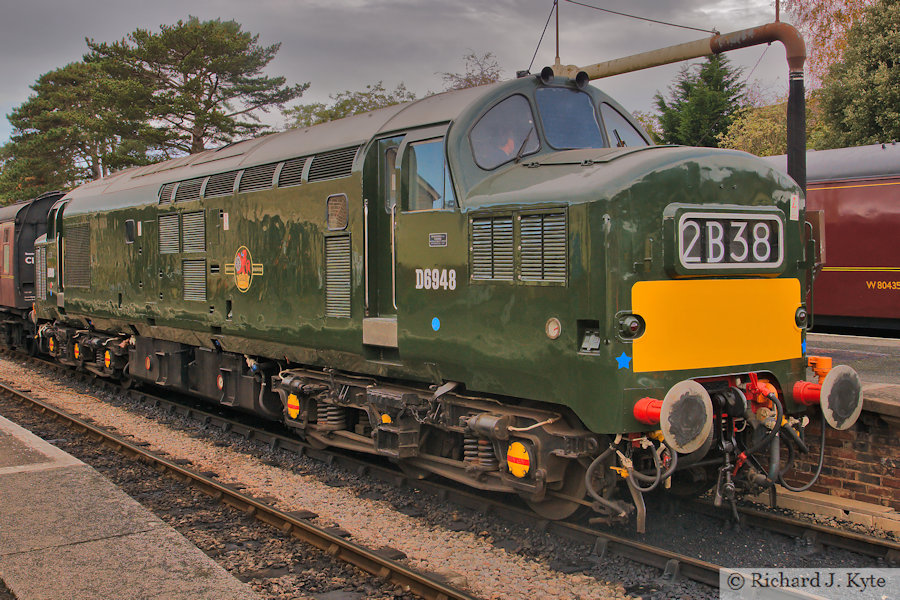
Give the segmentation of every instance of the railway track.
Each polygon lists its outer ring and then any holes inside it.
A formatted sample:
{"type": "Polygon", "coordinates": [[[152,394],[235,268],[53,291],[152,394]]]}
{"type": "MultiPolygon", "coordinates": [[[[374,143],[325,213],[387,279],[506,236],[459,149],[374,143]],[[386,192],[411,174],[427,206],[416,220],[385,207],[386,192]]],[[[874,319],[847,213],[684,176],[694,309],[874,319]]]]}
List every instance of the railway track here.
{"type": "MultiPolygon", "coordinates": [[[[312,447],[296,437],[288,436],[241,419],[216,413],[182,402],[163,398],[141,390],[125,390],[132,399],[211,427],[268,445],[273,450],[278,449],[368,475],[396,486],[406,485],[470,509],[494,515],[515,524],[525,525],[592,548],[592,552],[599,557],[618,555],[662,570],[661,582],[682,577],[718,588],[720,565],[573,522],[543,520],[525,508],[510,506],[508,499],[500,500],[434,481],[411,478],[393,469],[357,456],[312,447]]],[[[743,507],[741,511],[745,524],[806,540],[810,544],[836,547],[882,560],[887,564],[900,564],[900,543],[743,507]]],[[[76,371],[75,376],[109,390],[121,391],[119,385],[76,371]]],[[[712,506],[696,503],[694,509],[712,516],[723,517],[712,506]]],[[[37,358],[28,359],[73,375],[67,367],[37,358]]],[[[234,506],[249,512],[255,505],[239,499],[234,506]]],[[[275,526],[286,527],[286,523],[280,515],[272,519],[275,526]]],[[[373,571],[357,565],[371,573],[381,574],[382,570],[373,571]]]]}
{"type": "Polygon", "coordinates": [[[131,442],[116,434],[60,409],[25,392],[0,383],[0,394],[28,404],[41,412],[65,423],[97,442],[102,443],[123,454],[150,465],[157,470],[190,484],[211,497],[323,551],[336,560],[342,561],[403,588],[427,600],[475,600],[474,596],[385,557],[379,553],[328,531],[309,522],[310,515],[298,515],[285,512],[267,503],[214,480],[131,442]]]}

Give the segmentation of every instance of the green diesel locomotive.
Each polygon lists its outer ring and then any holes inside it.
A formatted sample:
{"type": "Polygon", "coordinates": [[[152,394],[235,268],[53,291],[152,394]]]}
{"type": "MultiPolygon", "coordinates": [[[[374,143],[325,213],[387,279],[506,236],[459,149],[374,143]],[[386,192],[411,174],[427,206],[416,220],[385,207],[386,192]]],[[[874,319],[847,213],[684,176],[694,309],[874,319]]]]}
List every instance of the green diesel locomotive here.
{"type": "Polygon", "coordinates": [[[806,382],[806,293],[815,258],[800,187],[748,153],[653,145],[629,113],[594,86],[546,74],[452,92],[301,130],[293,130],[119,173],[74,189],[50,210],[47,235],[36,243],[38,280],[34,319],[40,348],[63,361],[127,383],[153,383],[281,421],[310,443],[388,456],[412,477],[437,474],[483,490],[515,492],[545,518],[565,518],[585,506],[607,519],[625,518],[636,503],[642,527],[642,491],[671,485],[682,490],[716,487],[719,499],[780,480],[777,459],[767,468],[753,457],[760,448],[806,450],[801,431],[808,419],[789,417],[820,401],[831,425],[849,427],[861,410],[859,378],[847,368],[836,368],[818,384],[806,382]]]}

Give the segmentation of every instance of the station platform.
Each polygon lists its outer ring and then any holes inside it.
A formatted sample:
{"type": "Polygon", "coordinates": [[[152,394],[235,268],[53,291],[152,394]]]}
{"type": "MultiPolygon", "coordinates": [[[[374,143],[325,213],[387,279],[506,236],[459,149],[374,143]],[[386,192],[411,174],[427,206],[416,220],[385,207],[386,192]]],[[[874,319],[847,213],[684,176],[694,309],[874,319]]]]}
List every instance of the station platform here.
{"type": "Polygon", "coordinates": [[[807,337],[807,350],[809,355],[821,355],[831,357],[835,365],[846,364],[858,372],[863,386],[864,410],[878,414],[890,422],[900,424],[900,339],[809,333],[807,337]]]}
{"type": "Polygon", "coordinates": [[[18,600],[105,599],[230,600],[259,598],[250,588],[231,575],[190,542],[89,466],[6,419],[0,416],[0,578],[18,600]]]}

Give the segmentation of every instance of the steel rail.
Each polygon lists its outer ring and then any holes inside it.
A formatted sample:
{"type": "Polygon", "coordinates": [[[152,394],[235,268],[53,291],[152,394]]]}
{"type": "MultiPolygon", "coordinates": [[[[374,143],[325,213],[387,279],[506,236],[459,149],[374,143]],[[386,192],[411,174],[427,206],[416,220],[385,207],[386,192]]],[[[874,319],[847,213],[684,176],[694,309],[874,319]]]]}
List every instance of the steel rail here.
{"type": "MultiPolygon", "coordinates": [[[[603,557],[610,553],[662,570],[664,579],[673,579],[680,575],[714,587],[718,587],[720,566],[699,559],[574,523],[541,519],[529,510],[512,506],[505,502],[433,481],[412,479],[396,471],[347,454],[314,448],[298,438],[279,434],[218,414],[138,390],[125,390],[132,399],[158,408],[163,406],[168,413],[199,421],[206,426],[215,426],[224,431],[267,444],[273,450],[280,449],[333,465],[339,465],[362,474],[368,474],[399,487],[405,485],[434,494],[443,501],[450,500],[465,507],[497,516],[510,522],[536,528],[570,540],[591,546],[594,554],[603,557]]],[[[115,389],[122,391],[120,386],[87,373],[74,373],[83,381],[98,384],[108,390],[115,389]]],[[[73,374],[66,366],[31,356],[31,360],[69,374],[73,374]]],[[[7,387],[0,384],[0,389],[7,387]]]]}
{"type": "MultiPolygon", "coordinates": [[[[741,505],[738,510],[746,524],[782,534],[805,539],[811,544],[829,546],[881,559],[890,564],[900,564],[900,543],[855,532],[837,529],[817,523],[813,523],[741,505]]],[[[708,515],[713,515],[718,511],[707,502],[696,502],[694,509],[708,515]]]]}
{"type": "MultiPolygon", "coordinates": [[[[394,470],[374,463],[364,457],[314,448],[299,438],[281,434],[174,400],[165,399],[143,391],[126,390],[132,399],[156,407],[165,407],[167,411],[240,436],[267,444],[273,450],[280,449],[363,474],[367,474],[398,487],[406,485],[435,495],[443,501],[450,500],[467,508],[494,515],[513,523],[529,526],[577,542],[592,546],[592,552],[600,557],[612,553],[664,571],[663,579],[673,579],[679,575],[717,588],[721,566],[597,529],[565,521],[551,521],[537,517],[532,511],[510,505],[508,501],[496,500],[487,495],[478,494],[435,481],[410,478],[394,470]]],[[[794,537],[809,539],[811,543],[831,546],[883,559],[890,564],[900,562],[900,544],[888,540],[741,507],[748,524],[794,537]]],[[[77,373],[83,380],[111,389],[122,389],[118,385],[86,373],[77,373]]],[[[32,357],[31,359],[73,375],[66,366],[32,357]]],[[[705,504],[708,514],[713,514],[714,508],[705,504]]]]}
{"type": "Polygon", "coordinates": [[[105,430],[14,387],[0,383],[0,392],[31,405],[42,412],[48,413],[79,429],[89,437],[107,444],[117,451],[149,464],[159,471],[171,473],[176,479],[188,482],[218,501],[230,505],[259,520],[320,549],[333,558],[353,565],[364,571],[402,587],[423,598],[430,600],[476,600],[473,596],[380,555],[374,551],[315,525],[302,518],[286,512],[140,447],[116,434],[105,430]]]}

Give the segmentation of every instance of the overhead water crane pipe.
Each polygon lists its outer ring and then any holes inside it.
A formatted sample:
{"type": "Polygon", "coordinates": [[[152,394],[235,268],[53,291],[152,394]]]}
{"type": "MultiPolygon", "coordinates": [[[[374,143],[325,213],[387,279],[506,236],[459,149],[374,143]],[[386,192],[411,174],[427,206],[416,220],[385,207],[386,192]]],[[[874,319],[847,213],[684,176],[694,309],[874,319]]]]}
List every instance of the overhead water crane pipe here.
{"type": "Polygon", "coordinates": [[[553,67],[554,75],[575,78],[581,71],[592,80],[701,57],[747,47],[779,41],[784,45],[789,69],[789,83],[787,133],[787,158],[788,174],[806,191],[806,113],[803,69],[806,56],[805,42],[799,32],[791,25],[781,21],[725,34],[717,34],[711,37],[582,67],[557,63],[553,67]]]}

